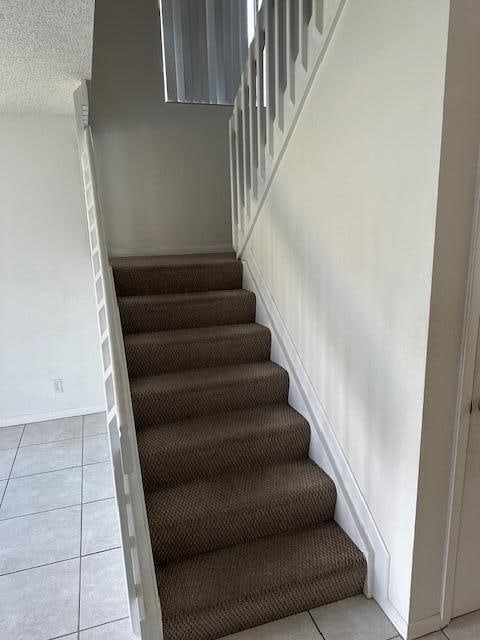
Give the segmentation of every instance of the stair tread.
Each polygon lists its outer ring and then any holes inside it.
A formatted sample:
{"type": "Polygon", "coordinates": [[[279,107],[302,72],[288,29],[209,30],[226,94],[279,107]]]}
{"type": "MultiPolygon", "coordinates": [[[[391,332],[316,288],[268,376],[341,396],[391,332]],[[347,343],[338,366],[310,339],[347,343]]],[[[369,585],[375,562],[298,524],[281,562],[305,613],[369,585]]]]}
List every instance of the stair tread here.
{"type": "Polygon", "coordinates": [[[207,263],[217,263],[237,261],[235,253],[233,252],[209,253],[187,254],[157,255],[147,256],[127,256],[110,258],[110,264],[114,269],[129,268],[140,268],[144,266],[164,266],[169,267],[173,265],[180,267],[198,266],[207,263]]]}
{"type": "Polygon", "coordinates": [[[261,379],[279,375],[289,376],[282,367],[270,361],[261,361],[263,362],[248,363],[218,367],[203,368],[136,378],[131,380],[130,384],[133,396],[154,391],[161,393],[180,391],[184,393],[193,388],[214,388],[235,385],[244,380],[261,379]]]}
{"type": "Polygon", "coordinates": [[[285,532],[313,526],[333,518],[336,500],[336,491],[334,483],[320,468],[307,458],[300,460],[252,469],[237,471],[160,489],[146,494],[146,503],[154,557],[160,562],[186,557],[285,532]]]}
{"type": "Polygon", "coordinates": [[[214,300],[223,299],[233,299],[247,297],[254,297],[253,293],[244,289],[229,289],[228,290],[200,291],[173,293],[154,294],[140,295],[118,296],[119,304],[126,305],[187,304],[193,302],[203,302],[208,303],[214,300]]]}
{"type": "Polygon", "coordinates": [[[207,367],[225,366],[265,360],[269,359],[271,340],[269,328],[253,323],[249,323],[151,332],[125,335],[124,340],[129,375],[131,378],[148,376],[207,367]]]}
{"type": "Polygon", "coordinates": [[[208,477],[236,469],[245,469],[262,465],[308,457],[310,427],[306,419],[287,404],[277,404],[192,418],[158,426],[146,427],[138,432],[137,439],[144,483],[147,490],[191,480],[196,477],[208,477]],[[177,464],[182,459],[182,465],[177,464]]]}
{"type": "Polygon", "coordinates": [[[117,296],[123,332],[129,334],[212,326],[249,323],[255,321],[255,294],[243,289],[222,289],[213,291],[197,291],[181,293],[167,293],[126,296],[117,296]]]}
{"type": "Polygon", "coordinates": [[[271,466],[238,471],[210,478],[203,478],[188,483],[160,489],[145,496],[149,508],[156,508],[161,515],[160,528],[172,523],[192,521],[199,519],[207,519],[222,513],[237,513],[242,510],[254,511],[264,505],[271,505],[297,499],[305,492],[315,491],[322,509],[324,501],[335,501],[336,495],[335,485],[323,470],[308,459],[299,460],[271,466]]]}
{"type": "Polygon", "coordinates": [[[137,434],[138,447],[143,447],[149,452],[156,448],[162,454],[170,448],[176,448],[180,445],[188,449],[221,441],[221,446],[227,446],[226,443],[241,439],[262,437],[270,433],[274,433],[287,428],[292,429],[296,426],[309,427],[308,423],[303,416],[287,404],[276,404],[192,418],[162,425],[147,427],[137,434]]]}
{"type": "Polygon", "coordinates": [[[125,335],[124,340],[129,376],[133,378],[164,374],[165,373],[210,367],[224,366],[268,360],[271,346],[271,338],[269,329],[256,323],[238,324],[151,332],[125,335]]]}
{"type": "Polygon", "coordinates": [[[362,593],[366,569],[365,558],[335,522],[329,521],[318,526],[262,539],[157,566],[157,576],[164,623],[170,639],[188,637],[192,640],[203,640],[216,637],[215,633],[232,633],[276,618],[294,614],[342,598],[362,593]]]}
{"type": "Polygon", "coordinates": [[[121,296],[176,293],[240,289],[242,285],[243,266],[241,262],[226,254],[219,254],[213,257],[209,255],[190,256],[188,260],[184,259],[180,256],[123,258],[111,260],[116,292],[121,296]]]}
{"type": "Polygon", "coordinates": [[[214,414],[256,406],[286,402],[288,397],[288,374],[284,369],[268,361],[187,370],[131,379],[130,387],[136,427],[139,429],[156,424],[172,422],[197,416],[214,414]]]}
{"type": "Polygon", "coordinates": [[[255,322],[249,323],[190,328],[127,334],[125,334],[124,341],[126,346],[131,346],[141,343],[157,343],[168,344],[206,342],[210,342],[224,338],[234,338],[251,335],[266,334],[270,333],[268,328],[255,322]]]}

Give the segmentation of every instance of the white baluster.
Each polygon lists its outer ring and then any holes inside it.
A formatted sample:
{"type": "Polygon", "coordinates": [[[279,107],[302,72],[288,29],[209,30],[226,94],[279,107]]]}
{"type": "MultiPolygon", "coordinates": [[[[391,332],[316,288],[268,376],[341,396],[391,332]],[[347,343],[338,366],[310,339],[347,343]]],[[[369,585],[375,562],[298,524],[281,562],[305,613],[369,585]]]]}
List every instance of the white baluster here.
{"type": "Polygon", "coordinates": [[[265,83],[266,89],[267,141],[269,153],[272,158],[274,154],[274,128],[273,124],[275,119],[276,111],[275,67],[275,44],[274,13],[273,0],[264,0],[265,43],[265,83]]]}
{"type": "Polygon", "coordinates": [[[284,19],[285,15],[285,4],[286,0],[276,0],[274,5],[275,9],[274,14],[275,63],[275,86],[276,118],[278,126],[283,132],[284,122],[284,101],[285,79],[285,33],[284,29],[285,25],[284,19]]]}
{"type": "Polygon", "coordinates": [[[263,180],[265,176],[265,154],[266,132],[266,123],[265,119],[266,115],[265,105],[264,64],[264,11],[262,7],[258,13],[257,20],[257,26],[255,36],[256,81],[257,117],[257,146],[258,174],[263,180]]]}
{"type": "Polygon", "coordinates": [[[229,137],[230,145],[229,149],[230,153],[230,177],[231,199],[232,225],[232,241],[234,248],[238,248],[238,203],[237,199],[238,195],[238,190],[237,183],[239,179],[237,169],[237,150],[236,133],[234,127],[235,114],[229,119],[229,137]]]}
{"type": "Polygon", "coordinates": [[[239,234],[243,234],[245,223],[245,190],[244,185],[243,138],[243,133],[242,114],[240,106],[240,93],[238,93],[235,102],[234,113],[234,117],[236,137],[236,174],[237,176],[236,181],[237,197],[239,234]]]}
{"type": "Polygon", "coordinates": [[[249,134],[249,149],[250,181],[253,197],[257,199],[257,177],[258,161],[257,118],[257,104],[256,75],[255,44],[253,41],[248,51],[247,64],[247,74],[249,90],[248,95],[249,134]]]}
{"type": "Polygon", "coordinates": [[[302,5],[302,0],[286,0],[286,74],[288,94],[292,103],[295,103],[295,63],[298,52],[298,30],[299,4],[302,5]]]}
{"type": "Polygon", "coordinates": [[[243,156],[244,168],[244,194],[245,212],[247,220],[250,218],[250,199],[251,177],[251,170],[250,165],[251,161],[250,152],[250,136],[249,131],[250,127],[249,106],[249,94],[248,79],[245,73],[242,74],[240,93],[241,97],[242,125],[243,156]]]}
{"type": "Polygon", "coordinates": [[[300,113],[306,92],[330,41],[329,34],[335,27],[346,0],[309,0],[264,0],[259,14],[254,40],[249,50],[246,66],[235,101],[231,140],[232,151],[231,160],[233,178],[232,213],[237,230],[235,238],[237,253],[240,257],[245,249],[264,200],[291,132],[300,113]]]}
{"type": "Polygon", "coordinates": [[[299,47],[301,59],[302,64],[305,70],[307,70],[308,64],[308,27],[309,17],[306,10],[306,0],[299,0],[300,8],[299,33],[299,47]]]}
{"type": "Polygon", "coordinates": [[[318,31],[323,35],[324,27],[324,0],[313,0],[313,17],[314,23],[318,31]]]}

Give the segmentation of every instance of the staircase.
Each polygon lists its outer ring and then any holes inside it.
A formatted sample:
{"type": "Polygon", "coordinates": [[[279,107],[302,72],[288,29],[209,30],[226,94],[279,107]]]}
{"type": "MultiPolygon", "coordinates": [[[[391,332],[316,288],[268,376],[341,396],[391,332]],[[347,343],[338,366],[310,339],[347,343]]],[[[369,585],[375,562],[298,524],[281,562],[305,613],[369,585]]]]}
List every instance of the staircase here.
{"type": "Polygon", "coordinates": [[[112,265],[123,333],[149,526],[161,604],[165,640],[212,640],[251,627],[363,592],[367,564],[361,553],[333,520],[337,493],[331,479],[309,459],[310,427],[303,417],[288,405],[289,374],[270,360],[270,330],[255,323],[255,294],[242,289],[242,263],[232,254],[187,256],[113,259],[112,265]]]}

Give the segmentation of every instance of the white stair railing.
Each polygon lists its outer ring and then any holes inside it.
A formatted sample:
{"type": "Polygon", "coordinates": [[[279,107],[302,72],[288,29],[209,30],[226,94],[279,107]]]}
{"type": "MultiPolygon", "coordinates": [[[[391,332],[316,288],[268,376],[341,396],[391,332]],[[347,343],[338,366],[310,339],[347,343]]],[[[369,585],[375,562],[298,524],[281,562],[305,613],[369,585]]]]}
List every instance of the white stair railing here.
{"type": "Polygon", "coordinates": [[[321,62],[346,0],[263,0],[257,19],[255,36],[249,48],[247,59],[234,105],[234,111],[229,124],[233,243],[238,256],[242,254],[262,206],[270,185],[301,110],[318,67],[321,62]]]}
{"type": "Polygon", "coordinates": [[[132,631],[141,640],[159,640],[163,638],[160,606],[149,532],[138,453],[123,339],[112,271],[110,266],[96,185],[92,133],[88,123],[88,95],[87,86],[83,83],[74,96],[78,140],[87,214],[87,226],[89,235],[103,369],[108,429],[123,552],[132,631]]]}

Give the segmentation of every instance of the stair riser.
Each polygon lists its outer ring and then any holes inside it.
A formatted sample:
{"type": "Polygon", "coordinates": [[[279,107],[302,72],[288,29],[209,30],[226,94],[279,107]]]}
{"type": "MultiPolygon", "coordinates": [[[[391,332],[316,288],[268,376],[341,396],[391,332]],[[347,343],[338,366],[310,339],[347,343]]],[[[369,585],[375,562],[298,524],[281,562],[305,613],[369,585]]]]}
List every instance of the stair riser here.
{"type": "Polygon", "coordinates": [[[138,391],[132,388],[132,401],[136,428],[140,429],[146,426],[156,425],[194,417],[278,403],[287,402],[289,381],[287,372],[279,369],[276,373],[261,379],[245,380],[227,385],[220,385],[209,388],[179,388],[174,391],[163,392],[144,390],[138,391]]]}
{"type": "Polygon", "coordinates": [[[188,482],[196,478],[205,478],[238,470],[247,469],[307,458],[311,433],[307,422],[302,425],[288,427],[284,430],[271,434],[266,437],[259,433],[258,438],[240,441],[231,440],[207,443],[202,447],[197,447],[193,450],[179,445],[178,449],[166,452],[149,450],[144,447],[139,449],[144,487],[147,492],[156,490],[162,487],[188,482]],[[182,464],[177,464],[180,459],[182,464]]]}
{"type": "MultiPolygon", "coordinates": [[[[359,595],[363,592],[366,570],[366,563],[339,574],[320,575],[304,584],[283,585],[273,599],[271,596],[266,598],[256,597],[252,600],[244,598],[228,608],[228,617],[222,609],[215,609],[207,611],[197,611],[191,616],[183,616],[177,619],[170,619],[164,615],[163,620],[164,640],[212,640],[279,619],[347,598],[359,595]]],[[[162,580],[161,573],[158,581],[161,601],[169,595],[162,592],[162,580]]]]}
{"type": "Polygon", "coordinates": [[[332,484],[332,490],[328,492],[320,492],[317,488],[302,492],[288,502],[259,505],[254,509],[217,514],[207,518],[180,522],[176,521],[171,525],[165,520],[157,525],[152,520],[151,529],[152,548],[156,562],[162,563],[207,552],[269,536],[311,527],[334,518],[336,494],[332,484]]]}
{"type": "Polygon", "coordinates": [[[169,372],[210,367],[223,366],[268,360],[270,354],[271,340],[269,331],[262,331],[256,334],[239,339],[231,338],[212,341],[185,342],[172,344],[150,341],[125,343],[129,377],[151,376],[169,372]]]}
{"type": "Polygon", "coordinates": [[[242,262],[232,260],[224,262],[184,266],[158,267],[153,266],[129,268],[113,268],[116,292],[120,296],[199,292],[219,290],[240,289],[242,285],[242,262]]]}
{"type": "Polygon", "coordinates": [[[119,299],[119,307],[123,333],[131,333],[148,332],[234,324],[241,324],[255,322],[255,295],[249,292],[245,293],[234,298],[229,297],[206,300],[201,299],[194,301],[169,303],[161,300],[146,303],[139,299],[119,299]]]}

